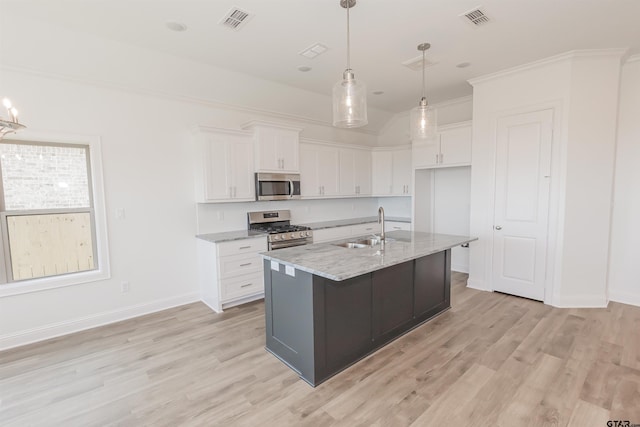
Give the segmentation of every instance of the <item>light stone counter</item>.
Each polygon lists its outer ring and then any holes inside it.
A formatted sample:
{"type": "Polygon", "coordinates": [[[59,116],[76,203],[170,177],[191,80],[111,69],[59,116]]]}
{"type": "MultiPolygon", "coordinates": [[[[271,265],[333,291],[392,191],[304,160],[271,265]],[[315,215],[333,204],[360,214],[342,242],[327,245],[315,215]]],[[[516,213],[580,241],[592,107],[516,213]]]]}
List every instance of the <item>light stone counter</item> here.
{"type": "Polygon", "coordinates": [[[222,242],[239,240],[258,237],[263,236],[267,236],[267,233],[250,230],[237,230],[239,231],[234,231],[215,233],[204,234],[196,235],[196,239],[197,238],[213,243],[218,243],[222,242]]]}
{"type": "Polygon", "coordinates": [[[372,247],[350,249],[334,245],[335,243],[353,241],[353,239],[347,239],[335,242],[314,244],[283,249],[262,253],[264,259],[278,262],[315,275],[320,276],[336,281],[341,281],[408,261],[437,253],[478,239],[474,237],[404,231],[393,231],[385,234],[388,240],[384,251],[380,251],[380,245],[372,247]]]}
{"type": "MultiPolygon", "coordinates": [[[[372,216],[370,217],[363,217],[338,220],[326,221],[310,223],[299,224],[299,225],[308,226],[313,230],[317,230],[331,228],[363,224],[377,222],[379,217],[375,216],[372,216]]],[[[396,217],[388,216],[384,219],[387,221],[411,223],[411,219],[404,217],[396,217]]]]}

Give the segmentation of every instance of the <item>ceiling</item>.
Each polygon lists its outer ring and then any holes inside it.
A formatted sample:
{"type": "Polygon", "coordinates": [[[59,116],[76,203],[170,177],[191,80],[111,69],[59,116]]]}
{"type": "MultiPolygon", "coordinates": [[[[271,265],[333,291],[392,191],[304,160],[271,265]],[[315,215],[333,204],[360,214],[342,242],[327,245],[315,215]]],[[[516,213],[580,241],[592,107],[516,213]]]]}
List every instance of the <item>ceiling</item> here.
{"type": "MultiPolygon", "coordinates": [[[[351,65],[356,77],[367,84],[369,104],[389,112],[405,111],[417,105],[421,90],[421,72],[404,67],[401,62],[421,56],[416,46],[424,41],[432,44],[426,58],[435,64],[427,68],[427,99],[433,103],[472,94],[468,79],[576,49],[629,48],[631,54],[640,53],[640,0],[359,0],[351,12],[351,65]],[[488,24],[475,27],[458,16],[480,5],[490,19],[488,24]],[[465,68],[455,67],[464,61],[472,64],[465,68]],[[384,91],[375,96],[373,91],[384,91]]],[[[3,9],[58,25],[248,74],[330,96],[333,84],[339,80],[346,65],[346,11],[339,6],[339,0],[0,0],[3,9]],[[241,30],[235,31],[219,25],[219,21],[234,6],[253,15],[241,30]],[[315,43],[322,43],[330,49],[314,59],[303,58],[299,52],[315,43]],[[177,21],[188,26],[185,32],[172,32],[164,25],[168,21],[177,21]],[[312,67],[306,72],[298,71],[297,66],[312,67]]]]}

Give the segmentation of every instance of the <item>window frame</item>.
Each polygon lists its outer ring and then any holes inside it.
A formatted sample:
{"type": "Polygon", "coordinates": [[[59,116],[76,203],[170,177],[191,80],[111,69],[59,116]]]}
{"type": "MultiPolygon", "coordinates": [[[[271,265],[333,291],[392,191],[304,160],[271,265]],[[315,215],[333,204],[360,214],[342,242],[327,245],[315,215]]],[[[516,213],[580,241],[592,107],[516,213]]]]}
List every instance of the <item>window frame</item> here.
{"type": "Polygon", "coordinates": [[[25,144],[87,147],[87,169],[89,188],[89,195],[92,206],[88,208],[50,209],[26,210],[4,212],[0,213],[0,279],[0,298],[8,296],[40,291],[62,287],[83,284],[110,278],[110,269],[107,236],[107,230],[101,152],[101,142],[98,136],[63,134],[31,131],[27,129],[3,139],[25,144]],[[75,212],[89,212],[93,220],[92,235],[95,257],[96,269],[38,278],[13,281],[9,255],[7,221],[7,216],[67,213],[75,212]]]}

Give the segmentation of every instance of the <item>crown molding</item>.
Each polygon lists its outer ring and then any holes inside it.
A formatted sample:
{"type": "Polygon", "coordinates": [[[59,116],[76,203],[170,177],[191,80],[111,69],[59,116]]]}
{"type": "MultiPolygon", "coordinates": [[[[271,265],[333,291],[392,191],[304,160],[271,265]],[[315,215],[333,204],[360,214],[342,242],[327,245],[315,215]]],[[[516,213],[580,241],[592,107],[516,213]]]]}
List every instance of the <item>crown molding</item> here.
{"type": "Polygon", "coordinates": [[[599,49],[577,50],[570,51],[525,64],[513,67],[493,73],[467,80],[472,86],[492,80],[514,74],[563,61],[576,58],[595,57],[605,57],[609,56],[622,58],[628,50],[627,48],[613,48],[611,49],[599,49]]]}
{"type": "Polygon", "coordinates": [[[302,137],[299,139],[300,143],[319,145],[327,147],[340,148],[347,148],[352,149],[350,148],[361,150],[366,150],[370,151],[374,146],[355,144],[325,140],[310,138],[302,137]]]}
{"type": "Polygon", "coordinates": [[[241,129],[252,129],[260,126],[276,128],[290,130],[300,132],[304,129],[288,123],[282,123],[274,122],[263,120],[253,120],[248,122],[241,125],[241,129]]]}
{"type": "Polygon", "coordinates": [[[461,104],[474,101],[473,100],[473,95],[469,95],[461,97],[432,104],[431,105],[432,107],[439,108],[455,105],[461,104]]]}
{"type": "Polygon", "coordinates": [[[636,62],[640,61],[640,54],[636,54],[627,58],[627,59],[625,62],[625,64],[636,62]]]}
{"type": "MultiPolygon", "coordinates": [[[[103,88],[138,94],[143,96],[154,97],[213,108],[218,108],[270,117],[274,119],[292,121],[328,127],[333,127],[331,122],[298,115],[253,107],[244,106],[220,101],[201,98],[153,89],[146,89],[117,83],[109,81],[71,76],[63,74],[17,66],[4,64],[0,64],[0,69],[12,72],[25,74],[34,76],[103,88]]],[[[367,129],[344,129],[347,131],[360,133],[375,136],[379,136],[379,131],[367,129]]]]}
{"type": "Polygon", "coordinates": [[[239,130],[226,128],[222,128],[213,126],[205,125],[197,125],[192,128],[192,133],[196,134],[203,132],[209,132],[222,133],[235,136],[251,137],[253,134],[253,132],[246,130],[239,130]]]}

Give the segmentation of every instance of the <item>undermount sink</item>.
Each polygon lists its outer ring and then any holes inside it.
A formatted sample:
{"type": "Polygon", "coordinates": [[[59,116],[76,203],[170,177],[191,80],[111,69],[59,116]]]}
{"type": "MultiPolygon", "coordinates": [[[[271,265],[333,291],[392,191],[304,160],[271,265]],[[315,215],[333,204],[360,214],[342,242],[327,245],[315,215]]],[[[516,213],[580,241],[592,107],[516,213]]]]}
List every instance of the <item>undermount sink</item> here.
{"type": "Polygon", "coordinates": [[[371,247],[370,245],[362,244],[364,243],[350,242],[344,242],[346,243],[335,244],[333,245],[351,249],[357,248],[360,248],[371,247]]]}
{"type": "Polygon", "coordinates": [[[367,248],[371,248],[375,246],[380,244],[380,239],[376,238],[368,238],[364,239],[360,239],[353,241],[334,244],[334,245],[350,249],[367,248]]]}

